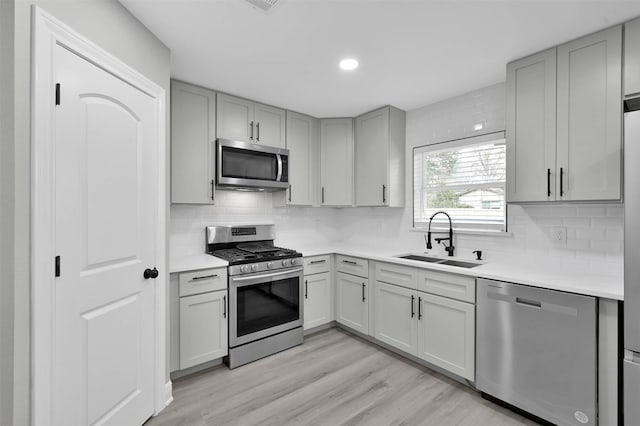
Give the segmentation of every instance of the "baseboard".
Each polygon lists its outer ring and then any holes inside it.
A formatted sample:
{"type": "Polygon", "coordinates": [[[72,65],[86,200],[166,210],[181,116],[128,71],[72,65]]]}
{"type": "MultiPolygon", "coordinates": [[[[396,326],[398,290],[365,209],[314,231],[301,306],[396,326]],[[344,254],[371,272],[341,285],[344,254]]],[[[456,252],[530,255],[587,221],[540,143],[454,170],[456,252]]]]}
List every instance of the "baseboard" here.
{"type": "Polygon", "coordinates": [[[210,361],[191,367],[181,370],[177,370],[170,373],[171,380],[176,380],[189,375],[193,374],[218,366],[222,364],[223,359],[222,357],[217,359],[210,361]]]}

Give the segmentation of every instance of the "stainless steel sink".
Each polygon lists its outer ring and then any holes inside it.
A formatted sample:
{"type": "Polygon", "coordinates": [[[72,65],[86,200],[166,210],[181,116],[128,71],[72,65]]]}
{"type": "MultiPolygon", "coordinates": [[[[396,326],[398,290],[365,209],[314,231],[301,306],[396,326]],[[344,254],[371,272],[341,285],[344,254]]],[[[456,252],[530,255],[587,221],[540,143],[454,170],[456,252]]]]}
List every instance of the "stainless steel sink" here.
{"type": "Polygon", "coordinates": [[[454,266],[466,268],[471,268],[475,267],[480,266],[480,264],[469,262],[460,261],[454,260],[446,260],[441,262],[438,264],[445,265],[454,266]]]}
{"type": "Polygon", "coordinates": [[[419,255],[403,255],[397,257],[404,259],[413,260],[430,263],[452,266],[467,268],[471,268],[476,267],[482,264],[456,260],[452,260],[444,259],[436,257],[432,257],[419,255]]]}
{"type": "Polygon", "coordinates": [[[412,260],[416,260],[424,262],[435,263],[439,263],[444,261],[444,259],[435,257],[431,257],[418,255],[402,255],[404,256],[399,256],[400,258],[412,260]]]}

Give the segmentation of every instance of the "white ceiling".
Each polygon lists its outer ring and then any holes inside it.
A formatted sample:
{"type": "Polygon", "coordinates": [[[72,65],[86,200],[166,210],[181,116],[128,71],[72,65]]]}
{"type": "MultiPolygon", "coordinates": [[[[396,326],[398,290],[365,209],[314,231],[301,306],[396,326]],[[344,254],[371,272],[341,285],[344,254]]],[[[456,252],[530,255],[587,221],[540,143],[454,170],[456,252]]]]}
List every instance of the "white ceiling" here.
{"type": "Polygon", "coordinates": [[[319,117],[353,116],[386,104],[410,110],[498,82],[504,81],[506,62],[640,15],[640,1],[636,0],[421,0],[281,0],[268,14],[242,0],[119,0],[170,48],[172,53],[172,76],[178,79],[319,117]],[[357,57],[361,66],[350,74],[338,69],[338,61],[347,56],[357,57]]]}

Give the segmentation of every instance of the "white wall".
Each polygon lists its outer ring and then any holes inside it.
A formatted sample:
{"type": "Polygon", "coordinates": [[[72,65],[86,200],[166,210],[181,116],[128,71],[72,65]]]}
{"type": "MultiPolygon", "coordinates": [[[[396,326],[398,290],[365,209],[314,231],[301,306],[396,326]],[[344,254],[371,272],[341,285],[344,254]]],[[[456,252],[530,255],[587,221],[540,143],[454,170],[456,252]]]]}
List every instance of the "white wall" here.
{"type": "MultiPolygon", "coordinates": [[[[167,106],[169,101],[170,57],[169,50],[116,0],[85,0],[81,1],[55,0],[16,0],[15,11],[15,57],[14,61],[15,79],[15,166],[14,206],[15,218],[14,230],[15,241],[13,249],[15,256],[14,270],[15,300],[15,358],[14,369],[16,380],[14,390],[14,425],[25,425],[29,422],[30,302],[30,277],[29,270],[30,234],[29,222],[30,214],[30,133],[31,15],[31,6],[37,5],[137,70],[164,88],[167,94],[167,106]]],[[[169,125],[169,114],[167,109],[167,130],[169,125]]],[[[164,148],[168,148],[168,136],[164,148]]]]}
{"type": "Polygon", "coordinates": [[[13,418],[13,362],[14,290],[13,267],[14,258],[13,245],[13,165],[13,129],[14,123],[13,104],[14,100],[13,91],[13,61],[8,58],[13,58],[14,4],[13,0],[0,0],[0,75],[0,220],[0,278],[0,336],[0,425],[11,425],[13,418]]]}
{"type": "Polygon", "coordinates": [[[276,244],[294,249],[310,242],[319,243],[337,240],[339,231],[336,226],[339,210],[330,208],[272,207],[272,194],[255,192],[251,193],[243,192],[217,190],[216,195],[216,204],[211,206],[171,205],[171,226],[170,247],[171,257],[176,257],[203,253],[205,248],[205,227],[216,225],[259,224],[272,223],[276,225],[276,244]]]}

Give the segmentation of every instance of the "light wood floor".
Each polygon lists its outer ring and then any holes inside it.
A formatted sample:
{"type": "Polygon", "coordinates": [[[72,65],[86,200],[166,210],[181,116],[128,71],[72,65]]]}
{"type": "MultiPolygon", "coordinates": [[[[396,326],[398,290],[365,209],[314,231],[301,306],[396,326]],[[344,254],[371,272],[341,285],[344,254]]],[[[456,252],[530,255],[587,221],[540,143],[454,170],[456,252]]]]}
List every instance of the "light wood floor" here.
{"type": "Polygon", "coordinates": [[[222,366],[173,382],[174,402],[159,415],[146,423],[150,426],[173,425],[401,425],[467,425],[479,426],[534,425],[536,424],[481,398],[478,393],[445,377],[338,329],[332,329],[306,338],[302,345],[233,370],[222,366]]]}

